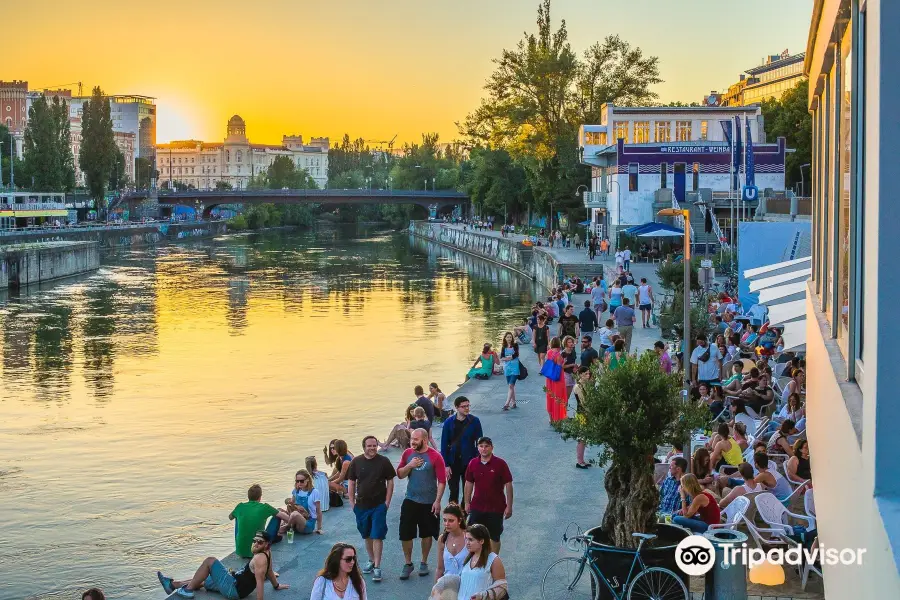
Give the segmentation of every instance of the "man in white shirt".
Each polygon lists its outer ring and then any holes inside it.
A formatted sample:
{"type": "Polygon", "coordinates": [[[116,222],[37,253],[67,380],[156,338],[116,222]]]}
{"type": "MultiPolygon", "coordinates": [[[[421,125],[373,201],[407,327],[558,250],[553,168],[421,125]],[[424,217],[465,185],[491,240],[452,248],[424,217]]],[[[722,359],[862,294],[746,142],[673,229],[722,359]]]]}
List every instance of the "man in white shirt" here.
{"type": "Polygon", "coordinates": [[[624,266],[625,271],[630,270],[631,250],[629,248],[625,248],[623,252],[624,266]]]}
{"type": "Polygon", "coordinates": [[[624,260],[624,256],[622,251],[618,250],[615,255],[615,260],[618,271],[620,272],[623,270],[624,260]]]}
{"type": "Polygon", "coordinates": [[[709,343],[705,336],[699,334],[696,339],[697,345],[691,354],[690,360],[691,366],[691,380],[696,386],[700,383],[706,383],[709,385],[720,385],[721,362],[721,356],[717,345],[709,343]]]}

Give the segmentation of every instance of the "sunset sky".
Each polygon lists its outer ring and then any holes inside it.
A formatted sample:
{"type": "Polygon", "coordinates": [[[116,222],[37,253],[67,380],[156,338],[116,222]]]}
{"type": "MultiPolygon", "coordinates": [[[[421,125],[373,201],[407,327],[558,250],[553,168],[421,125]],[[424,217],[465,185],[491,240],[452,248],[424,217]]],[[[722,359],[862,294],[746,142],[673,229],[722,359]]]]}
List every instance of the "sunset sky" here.
{"type": "MultiPolygon", "coordinates": [[[[158,98],[158,141],[190,138],[214,141],[224,138],[227,119],[236,112],[245,119],[252,142],[279,142],[283,133],[340,138],[345,132],[372,140],[416,141],[422,131],[437,131],[445,142],[457,136],[455,124],[479,104],[483,83],[492,70],[491,59],[515,45],[525,31],[533,32],[538,0],[345,0],[326,2],[291,0],[156,0],[152,3],[88,0],[75,4],[58,0],[15,2],[1,10],[4,26],[0,80],[26,79],[32,89],[82,80],[86,93],[96,84],[108,93],[149,95],[158,98]]],[[[579,55],[591,44],[614,32],[659,58],[663,83],[656,88],[662,100],[698,101],[712,89],[723,91],[743,70],[760,64],[766,54],[804,52],[813,0],[756,0],[752,3],[715,0],[553,0],[554,29],[565,18],[573,48],[579,55]]]]}

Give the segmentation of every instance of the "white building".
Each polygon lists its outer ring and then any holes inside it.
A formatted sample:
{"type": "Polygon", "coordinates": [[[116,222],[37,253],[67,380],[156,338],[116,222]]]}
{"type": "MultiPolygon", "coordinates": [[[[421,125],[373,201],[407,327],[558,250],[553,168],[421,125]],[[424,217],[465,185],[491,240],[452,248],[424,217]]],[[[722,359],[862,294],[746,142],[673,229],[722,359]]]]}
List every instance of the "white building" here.
{"type": "Polygon", "coordinates": [[[181,183],[202,190],[214,189],[218,181],[227,182],[235,189],[245,188],[251,177],[267,171],[277,156],[285,156],[291,159],[297,169],[305,169],[321,189],[327,187],[329,138],[313,138],[309,144],[304,144],[301,135],[284,136],[282,145],[251,144],[246,135],[246,124],[240,116],[235,115],[228,122],[226,139],[221,143],[207,143],[194,140],[176,141],[166,144],[157,144],[156,148],[160,187],[181,183]]]}
{"type": "Polygon", "coordinates": [[[813,123],[812,176],[813,186],[812,277],[806,289],[807,395],[808,431],[819,541],[832,548],[867,549],[861,565],[824,565],[826,598],[840,599],[899,598],[900,594],[900,480],[897,467],[900,445],[897,426],[900,421],[900,372],[896,360],[900,323],[897,318],[897,283],[900,279],[900,234],[900,213],[897,209],[897,169],[900,146],[897,115],[900,110],[900,3],[895,0],[815,0],[805,61],[813,123]]]}
{"type": "MultiPolygon", "coordinates": [[[[601,109],[600,124],[583,124],[579,130],[579,150],[582,164],[593,166],[591,190],[585,196],[585,205],[592,210],[592,221],[613,233],[619,229],[655,220],[656,206],[661,200],[660,190],[669,190],[678,203],[685,203],[688,193],[704,188],[717,192],[729,192],[745,182],[733,175],[735,158],[725,132],[732,132],[738,119],[741,139],[746,142],[748,123],[755,157],[755,185],[761,189],[784,190],[784,140],[780,139],[775,143],[766,143],[760,106],[718,107],[620,107],[606,103],[601,109]]],[[[737,167],[744,165],[741,156],[737,167]]]]}

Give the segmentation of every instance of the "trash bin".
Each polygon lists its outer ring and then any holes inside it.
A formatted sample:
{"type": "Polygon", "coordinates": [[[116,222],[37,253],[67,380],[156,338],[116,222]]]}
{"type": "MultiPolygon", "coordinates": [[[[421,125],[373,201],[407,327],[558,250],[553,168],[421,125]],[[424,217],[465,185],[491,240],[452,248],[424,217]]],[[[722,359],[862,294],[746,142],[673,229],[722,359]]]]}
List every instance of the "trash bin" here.
{"type": "Polygon", "coordinates": [[[705,600],[747,600],[747,567],[741,560],[741,554],[736,555],[737,564],[725,563],[725,554],[727,545],[738,547],[749,540],[746,534],[738,531],[723,529],[718,529],[705,532],[703,536],[713,544],[716,554],[716,559],[712,569],[705,575],[705,600]]]}

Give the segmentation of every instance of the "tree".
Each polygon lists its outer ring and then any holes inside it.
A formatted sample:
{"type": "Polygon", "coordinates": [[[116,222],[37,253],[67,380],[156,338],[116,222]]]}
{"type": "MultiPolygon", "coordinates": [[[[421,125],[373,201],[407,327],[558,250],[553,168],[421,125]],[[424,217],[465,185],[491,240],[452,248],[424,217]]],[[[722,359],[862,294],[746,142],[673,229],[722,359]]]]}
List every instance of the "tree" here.
{"type": "Polygon", "coordinates": [[[472,151],[466,171],[462,178],[462,188],[470,197],[479,215],[490,215],[514,218],[532,202],[524,168],[514,162],[507,150],[493,150],[486,148],[477,148],[472,151]]]}
{"type": "Polygon", "coordinates": [[[266,172],[267,186],[270,189],[318,189],[315,182],[305,169],[297,169],[291,159],[286,156],[277,156],[266,172]]]}
{"type": "Polygon", "coordinates": [[[13,138],[8,129],[5,125],[0,124],[0,187],[10,185],[11,177],[10,166],[11,160],[13,161],[12,168],[14,172],[19,174],[19,178],[20,184],[24,179],[23,162],[16,157],[13,157],[13,138]]]}
{"type": "MultiPolygon", "coordinates": [[[[800,166],[811,163],[812,141],[812,117],[808,110],[808,82],[805,78],[793,88],[785,92],[779,100],[767,99],[762,102],[762,112],[767,140],[774,140],[778,137],[785,137],[787,147],[796,150],[785,155],[785,186],[793,186],[801,181],[800,166]]],[[[810,189],[808,177],[806,188],[810,189]]]]}
{"type": "Polygon", "coordinates": [[[70,145],[70,131],[67,105],[56,96],[51,103],[43,94],[34,101],[29,111],[29,121],[24,134],[23,163],[20,184],[30,185],[34,191],[61,192],[70,191],[75,186],[74,161],[70,145]]]}
{"type": "Polygon", "coordinates": [[[126,186],[128,182],[125,157],[123,153],[117,149],[112,171],[107,186],[109,190],[119,190],[126,186]]]}
{"type": "Polygon", "coordinates": [[[659,491],[653,479],[654,467],[651,459],[659,445],[686,438],[690,431],[707,423],[709,416],[707,407],[681,400],[681,375],[663,373],[656,354],[649,352],[640,357],[633,355],[613,371],[596,363],[592,368],[594,384],[585,386],[582,402],[585,418],[564,420],[556,426],[565,439],[578,439],[603,448],[599,458],[600,465],[611,463],[605,474],[604,485],[609,499],[600,527],[611,542],[620,547],[635,547],[637,540],[632,536],[633,532],[645,533],[654,530],[659,502],[659,491]]]}
{"type": "Polygon", "coordinates": [[[215,183],[215,190],[220,191],[228,191],[233,190],[232,184],[228,182],[220,180],[215,183]]]}
{"type": "Polygon", "coordinates": [[[135,185],[137,189],[149,189],[150,187],[151,178],[154,176],[152,163],[149,159],[142,157],[135,158],[135,185]]]}
{"type": "Polygon", "coordinates": [[[118,150],[114,140],[110,104],[100,87],[94,87],[91,99],[84,103],[82,118],[82,139],[79,160],[80,167],[85,178],[85,182],[91,196],[100,206],[103,201],[110,178],[113,174],[117,159],[118,150]]]}

